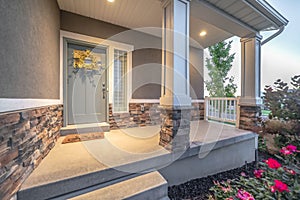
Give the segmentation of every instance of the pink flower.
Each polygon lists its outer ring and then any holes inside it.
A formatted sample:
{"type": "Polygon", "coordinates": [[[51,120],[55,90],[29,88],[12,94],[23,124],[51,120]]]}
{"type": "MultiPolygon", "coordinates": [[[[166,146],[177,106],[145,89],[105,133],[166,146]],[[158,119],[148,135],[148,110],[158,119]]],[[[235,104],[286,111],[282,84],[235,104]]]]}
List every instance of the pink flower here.
{"type": "Polygon", "coordinates": [[[285,147],[284,147],[280,150],[280,154],[281,153],[284,155],[289,155],[293,153],[293,152],[289,150],[285,147]]]}
{"type": "MultiPolygon", "coordinates": [[[[274,180],[275,185],[273,187],[275,188],[273,188],[276,192],[277,189],[278,192],[282,192],[284,191],[289,192],[288,186],[284,183],[279,180],[274,180]]],[[[272,190],[272,185],[271,187],[271,191],[273,192],[272,190]]]]}
{"type": "Polygon", "coordinates": [[[260,170],[254,170],[254,176],[257,178],[261,178],[264,171],[265,170],[258,169],[260,170]]]}
{"type": "Polygon", "coordinates": [[[275,159],[270,158],[264,162],[267,163],[269,167],[269,168],[273,169],[277,169],[281,167],[281,164],[276,161],[275,159]]]}
{"type": "Polygon", "coordinates": [[[270,189],[272,193],[275,193],[276,190],[275,186],[270,186],[270,189]]]}
{"type": "Polygon", "coordinates": [[[245,172],[241,172],[241,176],[246,177],[246,173],[245,172]]]}
{"type": "Polygon", "coordinates": [[[231,190],[231,188],[230,187],[226,188],[227,187],[221,187],[222,191],[225,193],[232,191],[231,190]]]}
{"type": "Polygon", "coordinates": [[[230,198],[226,198],[225,200],[234,200],[234,198],[232,197],[228,197],[230,198]]]}
{"type": "Polygon", "coordinates": [[[296,152],[297,151],[297,147],[293,145],[289,145],[285,148],[288,150],[292,152],[296,152]]]}
{"type": "Polygon", "coordinates": [[[237,196],[240,200],[255,200],[253,196],[249,193],[248,192],[243,190],[239,190],[237,196]]]}
{"type": "Polygon", "coordinates": [[[284,170],[292,175],[296,175],[296,172],[294,170],[290,169],[284,168],[284,170]]]}
{"type": "Polygon", "coordinates": [[[293,170],[288,170],[289,173],[293,175],[296,175],[296,172],[293,170]]]}

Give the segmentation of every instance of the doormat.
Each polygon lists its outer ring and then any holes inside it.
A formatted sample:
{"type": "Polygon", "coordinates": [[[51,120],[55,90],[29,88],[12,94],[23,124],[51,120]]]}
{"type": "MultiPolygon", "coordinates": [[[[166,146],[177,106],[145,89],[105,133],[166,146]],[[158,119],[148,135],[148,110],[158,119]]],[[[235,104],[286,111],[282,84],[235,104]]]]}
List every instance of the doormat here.
{"type": "Polygon", "coordinates": [[[77,134],[71,134],[66,136],[62,142],[62,144],[72,143],[85,141],[99,139],[103,139],[104,137],[104,133],[102,132],[98,132],[100,133],[93,133],[77,134]]]}

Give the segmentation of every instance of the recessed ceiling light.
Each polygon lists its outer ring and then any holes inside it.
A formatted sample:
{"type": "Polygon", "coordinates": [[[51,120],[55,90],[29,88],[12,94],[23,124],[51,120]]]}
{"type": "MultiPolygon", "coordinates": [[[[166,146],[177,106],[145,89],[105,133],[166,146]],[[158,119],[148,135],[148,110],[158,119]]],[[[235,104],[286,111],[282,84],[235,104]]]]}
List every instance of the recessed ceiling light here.
{"type": "Polygon", "coordinates": [[[112,3],[116,0],[107,0],[108,2],[112,3]]]}
{"type": "Polygon", "coordinates": [[[205,31],[201,31],[199,35],[202,37],[206,36],[207,34],[207,32],[205,31]]]}

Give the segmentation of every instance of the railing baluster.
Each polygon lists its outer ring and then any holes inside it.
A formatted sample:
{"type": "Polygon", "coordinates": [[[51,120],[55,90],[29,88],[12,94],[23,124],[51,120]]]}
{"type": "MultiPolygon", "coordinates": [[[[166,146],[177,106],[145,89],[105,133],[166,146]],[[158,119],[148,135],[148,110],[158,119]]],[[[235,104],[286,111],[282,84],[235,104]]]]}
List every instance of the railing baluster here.
{"type": "Polygon", "coordinates": [[[209,108],[208,113],[209,111],[209,116],[207,117],[211,117],[211,111],[212,103],[211,105],[211,100],[210,98],[208,102],[209,104],[209,108]]]}
{"type": "Polygon", "coordinates": [[[220,100],[217,100],[217,105],[216,112],[217,110],[216,115],[216,117],[219,118],[220,108],[219,110],[220,102],[219,104],[220,100]]]}
{"type": "Polygon", "coordinates": [[[220,114],[221,118],[221,119],[225,119],[224,114],[224,100],[221,100],[221,116],[220,114]]]}
{"type": "Polygon", "coordinates": [[[233,112],[234,110],[233,115],[233,120],[236,121],[236,101],[234,101],[234,107],[233,112]]]}
{"type": "Polygon", "coordinates": [[[226,98],[225,103],[225,115],[226,121],[228,118],[228,108],[227,103],[228,105],[228,100],[226,98]]]}
{"type": "Polygon", "coordinates": [[[218,121],[234,123],[236,124],[238,123],[237,121],[239,116],[238,109],[238,98],[225,98],[227,97],[218,98],[212,97],[214,98],[207,97],[205,101],[206,107],[206,119],[210,119],[218,121]]]}

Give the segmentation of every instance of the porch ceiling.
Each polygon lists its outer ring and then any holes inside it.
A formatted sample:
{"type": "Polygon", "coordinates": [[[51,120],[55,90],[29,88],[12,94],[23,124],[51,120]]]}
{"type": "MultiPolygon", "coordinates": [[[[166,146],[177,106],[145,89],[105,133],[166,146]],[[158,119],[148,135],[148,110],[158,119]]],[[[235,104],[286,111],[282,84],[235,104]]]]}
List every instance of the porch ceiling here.
{"type": "MultiPolygon", "coordinates": [[[[114,4],[104,0],[57,0],[60,8],[62,10],[74,13],[88,17],[104,21],[110,23],[125,27],[131,29],[138,29],[139,31],[143,31],[139,28],[148,27],[155,27],[162,28],[162,8],[160,0],[115,0],[114,4]]],[[[218,42],[233,36],[233,34],[227,32],[200,19],[195,17],[191,13],[190,22],[191,20],[190,29],[190,35],[192,39],[197,41],[203,48],[205,48],[218,42]],[[199,37],[199,31],[205,30],[208,34],[204,38],[199,37]]],[[[158,31],[153,31],[151,34],[161,37],[161,33],[156,32],[158,31]]],[[[200,45],[193,44],[195,47],[200,45]]]]}
{"type": "MultiPolygon", "coordinates": [[[[191,1],[190,32],[190,37],[195,40],[204,48],[235,35],[243,37],[255,32],[263,30],[276,29],[281,25],[270,12],[268,13],[263,7],[259,9],[254,8],[252,4],[263,1],[253,0],[194,0],[191,1]],[[207,31],[207,35],[201,38],[198,34],[203,30],[207,31]]],[[[115,2],[111,3],[105,0],[57,0],[60,9],[88,17],[104,21],[131,29],[147,27],[156,27],[161,28],[162,24],[162,13],[161,0],[115,0],[115,2]]],[[[272,12],[280,16],[277,12],[276,13],[273,8],[272,12]]]]}

